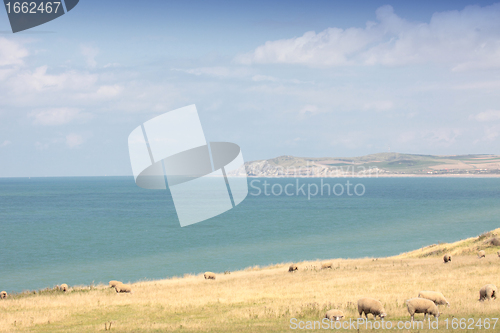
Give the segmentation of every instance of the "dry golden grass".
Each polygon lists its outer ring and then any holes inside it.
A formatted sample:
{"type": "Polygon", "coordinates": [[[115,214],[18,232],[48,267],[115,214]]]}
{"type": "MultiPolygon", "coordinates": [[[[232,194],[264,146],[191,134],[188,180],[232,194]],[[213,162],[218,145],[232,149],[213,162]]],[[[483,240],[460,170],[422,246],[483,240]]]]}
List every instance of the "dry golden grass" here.
{"type": "MultiPolygon", "coordinates": [[[[358,318],[356,303],[358,298],[365,296],[380,299],[384,305],[390,321],[410,320],[404,301],[417,295],[420,290],[432,290],[441,291],[451,304],[450,308],[440,306],[440,322],[447,318],[500,318],[500,300],[478,302],[479,290],[484,284],[491,283],[500,286],[500,258],[495,254],[500,248],[488,247],[486,258],[478,259],[476,255],[460,255],[455,243],[438,245],[428,249],[446,248],[451,251],[453,258],[451,263],[442,263],[441,253],[427,254],[428,248],[390,258],[345,260],[339,259],[332,260],[333,269],[320,269],[321,262],[298,262],[299,270],[293,273],[288,272],[289,262],[264,268],[255,267],[225,275],[217,274],[216,280],[205,280],[202,274],[157,281],[143,281],[132,284],[133,294],[116,294],[114,290],[105,286],[75,288],[67,293],[48,291],[35,294],[13,296],[0,301],[0,332],[87,332],[102,331],[111,323],[111,332],[290,332],[290,319],[320,321],[328,309],[338,308],[343,310],[347,318],[358,318]],[[420,252],[426,253],[423,258],[413,258],[420,252]]],[[[473,248],[486,238],[458,242],[466,249],[473,248]]],[[[474,330],[488,332],[500,331],[499,322],[495,330],[474,330]]],[[[423,315],[416,315],[416,319],[422,320],[423,315]]]]}
{"type": "Polygon", "coordinates": [[[486,232],[479,236],[470,238],[452,243],[433,244],[423,248],[398,255],[393,258],[422,258],[432,256],[445,255],[443,254],[448,253],[453,256],[458,255],[467,255],[476,254],[480,250],[484,250],[488,254],[496,254],[500,247],[492,245],[491,242],[494,238],[500,239],[500,228],[487,232],[486,232]]]}

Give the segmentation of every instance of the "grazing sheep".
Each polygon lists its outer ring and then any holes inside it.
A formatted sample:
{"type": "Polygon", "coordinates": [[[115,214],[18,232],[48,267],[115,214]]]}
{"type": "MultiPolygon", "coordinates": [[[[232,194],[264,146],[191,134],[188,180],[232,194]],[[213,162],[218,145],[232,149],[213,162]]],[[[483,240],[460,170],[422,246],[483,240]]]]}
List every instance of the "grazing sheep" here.
{"type": "Polygon", "coordinates": [[[497,299],[496,298],[497,292],[498,294],[497,288],[495,285],[491,284],[487,284],[480,289],[480,301],[484,301],[486,299],[490,300],[493,298],[497,299]]]}
{"type": "Polygon", "coordinates": [[[492,237],[494,238],[489,239],[486,243],[493,246],[500,246],[500,238],[496,237],[492,237]]]}
{"type": "Polygon", "coordinates": [[[445,264],[446,263],[451,262],[451,255],[447,254],[445,254],[443,258],[445,264]]]}
{"type": "Polygon", "coordinates": [[[64,292],[68,291],[69,289],[68,285],[64,283],[65,284],[61,284],[60,286],[60,290],[64,292]]]}
{"type": "Polygon", "coordinates": [[[215,281],[216,277],[215,273],[211,272],[205,272],[204,274],[204,278],[207,279],[214,279],[215,281]]]}
{"type": "Polygon", "coordinates": [[[6,291],[1,291],[0,294],[0,299],[5,299],[8,295],[6,291]]]}
{"type": "Polygon", "coordinates": [[[406,301],[408,311],[411,316],[411,319],[413,322],[415,313],[424,313],[424,322],[426,319],[427,314],[433,315],[435,318],[439,317],[439,311],[435,303],[429,299],[423,298],[413,298],[406,301]]]}
{"type": "Polygon", "coordinates": [[[486,254],[484,250],[480,250],[478,253],[478,257],[481,258],[485,257],[485,253],[486,254]]]}
{"type": "Polygon", "coordinates": [[[110,288],[114,288],[116,286],[120,284],[124,284],[120,281],[114,280],[110,280],[112,281],[109,281],[109,286],[110,288]]]}
{"type": "Polygon", "coordinates": [[[368,314],[370,313],[374,316],[375,320],[378,315],[381,319],[387,316],[384,308],[381,302],[375,299],[371,298],[362,298],[358,300],[358,312],[361,318],[362,318],[362,313],[364,313],[366,317],[367,320],[368,318],[368,314]]]}
{"type": "Polygon", "coordinates": [[[322,269],[332,269],[333,267],[333,263],[331,262],[325,262],[327,263],[322,263],[321,268],[322,269]]]}
{"type": "Polygon", "coordinates": [[[334,309],[327,311],[325,317],[326,318],[330,320],[339,321],[344,317],[344,313],[340,310],[334,309]]]}
{"type": "Polygon", "coordinates": [[[117,293],[132,293],[131,286],[126,284],[119,284],[115,286],[115,289],[117,293]]]}
{"type": "Polygon", "coordinates": [[[449,308],[450,304],[449,303],[441,292],[429,291],[421,291],[417,297],[427,299],[432,301],[437,305],[447,305],[449,308]]]}
{"type": "Polygon", "coordinates": [[[289,266],[289,272],[293,272],[298,270],[298,266],[295,264],[293,264],[289,266]]]}

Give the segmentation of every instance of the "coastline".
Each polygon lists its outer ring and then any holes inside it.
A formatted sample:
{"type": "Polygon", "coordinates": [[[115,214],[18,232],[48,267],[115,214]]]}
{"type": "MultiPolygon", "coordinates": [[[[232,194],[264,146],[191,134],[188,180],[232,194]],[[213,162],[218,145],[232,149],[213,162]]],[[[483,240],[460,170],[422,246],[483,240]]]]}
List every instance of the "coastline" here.
{"type": "Polygon", "coordinates": [[[249,178],[309,178],[313,179],[328,178],[338,178],[336,179],[345,178],[500,178],[500,174],[479,174],[475,175],[455,174],[380,174],[373,176],[348,175],[342,176],[326,176],[322,177],[318,176],[294,176],[290,177],[284,176],[247,176],[249,178]]]}
{"type": "MultiPolygon", "coordinates": [[[[497,319],[500,308],[498,300],[479,302],[479,289],[487,283],[498,283],[499,259],[495,252],[500,246],[487,246],[487,242],[500,234],[500,228],[475,237],[448,244],[435,244],[393,257],[307,261],[295,263],[299,270],[290,272],[288,262],[264,267],[255,266],[226,274],[216,273],[216,279],[207,279],[201,274],[157,280],[144,280],[130,283],[132,293],[119,293],[105,285],[71,286],[66,292],[54,289],[9,296],[0,301],[0,332],[86,332],[112,329],[119,332],[212,332],[231,333],[237,331],[241,333],[290,332],[295,322],[308,323],[320,322],[330,309],[341,309],[345,316],[343,322],[357,321],[359,317],[356,301],[362,297],[376,298],[384,305],[387,315],[384,322],[394,328],[398,323],[411,321],[404,301],[418,296],[420,290],[436,290],[443,293],[451,306],[439,306],[439,329],[418,326],[421,333],[444,332],[449,330],[442,324],[459,318],[489,320],[497,319]],[[452,262],[443,263],[443,251],[452,252],[452,262]],[[477,255],[477,246],[485,248],[487,257],[480,259],[477,255]]],[[[360,330],[349,327],[342,332],[354,333],[360,330]]],[[[417,314],[414,322],[422,323],[423,315],[417,314]]],[[[370,318],[367,323],[381,323],[370,318]]],[[[361,325],[362,332],[370,330],[361,325]]],[[[487,332],[492,330],[476,330],[487,332]]]]}

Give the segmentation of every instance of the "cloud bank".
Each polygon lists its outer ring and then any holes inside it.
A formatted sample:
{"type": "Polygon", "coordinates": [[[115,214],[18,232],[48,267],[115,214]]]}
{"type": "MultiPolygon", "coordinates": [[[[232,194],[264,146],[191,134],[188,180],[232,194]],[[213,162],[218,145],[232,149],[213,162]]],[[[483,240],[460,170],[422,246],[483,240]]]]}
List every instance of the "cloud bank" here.
{"type": "Polygon", "coordinates": [[[364,28],[353,27],[345,29],[333,27],[320,32],[309,31],[298,37],[267,42],[249,53],[238,55],[235,61],[244,64],[263,64],[267,63],[298,64],[316,67],[328,67],[352,65],[370,65],[395,66],[421,64],[444,64],[456,70],[500,68],[500,3],[485,7],[467,6],[463,10],[435,13],[428,23],[410,22],[398,16],[389,4],[376,10],[376,22],[367,22],[364,28]]]}

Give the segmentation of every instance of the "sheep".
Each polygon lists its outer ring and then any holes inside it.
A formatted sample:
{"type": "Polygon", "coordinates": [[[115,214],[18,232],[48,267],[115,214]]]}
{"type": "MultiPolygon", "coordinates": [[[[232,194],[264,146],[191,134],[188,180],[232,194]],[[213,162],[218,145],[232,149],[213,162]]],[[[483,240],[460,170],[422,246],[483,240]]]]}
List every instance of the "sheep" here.
{"type": "Polygon", "coordinates": [[[1,291],[0,294],[0,299],[5,299],[8,295],[6,291],[1,291]]]}
{"type": "Polygon", "coordinates": [[[486,254],[484,250],[480,250],[478,253],[478,257],[481,258],[485,257],[485,253],[486,254]]]}
{"type": "Polygon", "coordinates": [[[325,317],[326,318],[330,320],[339,321],[344,317],[344,313],[340,310],[334,309],[327,311],[325,317]]]}
{"type": "Polygon", "coordinates": [[[68,285],[64,283],[60,285],[59,289],[64,292],[68,291],[69,289],[68,285]]]}
{"type": "Polygon", "coordinates": [[[293,272],[298,270],[298,266],[295,264],[293,264],[289,266],[289,270],[287,271],[292,272],[293,272]]]}
{"type": "Polygon", "coordinates": [[[126,284],[119,284],[115,286],[115,289],[117,293],[132,293],[131,286],[126,284]]]}
{"type": "Polygon", "coordinates": [[[358,300],[358,311],[361,319],[362,317],[362,313],[364,313],[366,317],[367,320],[368,318],[368,314],[370,313],[374,316],[375,320],[378,315],[381,319],[383,318],[387,315],[383,306],[381,302],[375,299],[366,297],[358,300]]]}
{"type": "Polygon", "coordinates": [[[441,292],[429,291],[421,291],[417,297],[427,299],[432,301],[437,305],[446,305],[450,307],[449,303],[441,292]]]}
{"type": "Polygon", "coordinates": [[[116,286],[120,284],[124,284],[120,281],[114,280],[110,280],[112,281],[109,281],[109,286],[110,288],[114,288],[116,286]]]}
{"type": "Polygon", "coordinates": [[[214,279],[215,281],[216,277],[215,273],[211,272],[205,272],[204,274],[204,278],[207,279],[214,279]]]}
{"type": "Polygon", "coordinates": [[[322,263],[321,268],[322,269],[332,269],[333,267],[333,263],[331,262],[325,262],[327,263],[322,263]]]}
{"type": "Polygon", "coordinates": [[[495,285],[491,284],[487,284],[480,289],[480,299],[478,300],[483,301],[487,299],[490,300],[493,298],[496,298],[497,292],[498,294],[497,288],[495,285]]]}
{"type": "Polygon", "coordinates": [[[433,315],[435,319],[439,317],[439,311],[436,304],[432,301],[428,299],[424,298],[413,298],[406,301],[408,311],[411,316],[411,319],[413,322],[415,313],[424,313],[424,322],[426,319],[427,314],[433,315]]]}
{"type": "Polygon", "coordinates": [[[500,238],[496,237],[495,237],[491,238],[491,239],[487,241],[487,244],[494,246],[500,246],[500,238]]]}
{"type": "Polygon", "coordinates": [[[450,256],[447,252],[447,254],[445,254],[443,258],[445,264],[446,263],[451,262],[451,254],[450,256]]]}

